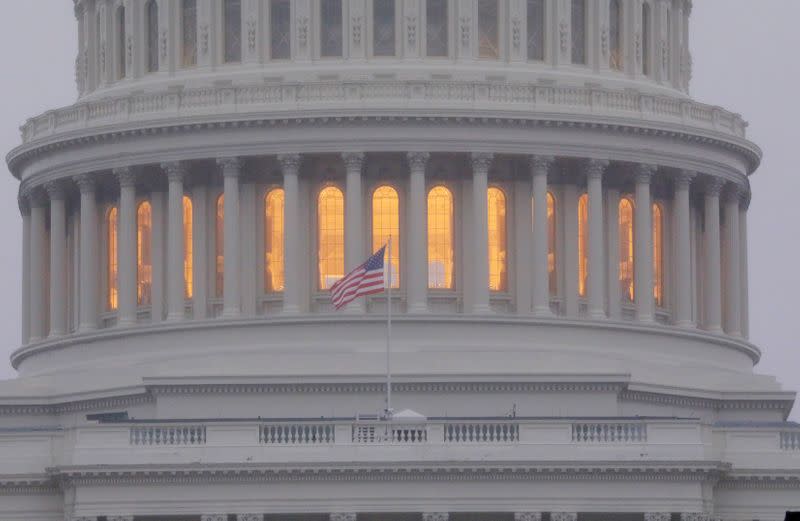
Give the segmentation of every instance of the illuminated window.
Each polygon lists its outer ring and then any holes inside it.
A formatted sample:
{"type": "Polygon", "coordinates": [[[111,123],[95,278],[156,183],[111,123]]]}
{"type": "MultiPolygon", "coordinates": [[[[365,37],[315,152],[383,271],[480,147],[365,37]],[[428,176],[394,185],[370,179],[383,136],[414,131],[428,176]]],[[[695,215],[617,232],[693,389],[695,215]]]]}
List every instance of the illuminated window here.
{"type": "Polygon", "coordinates": [[[107,244],[106,259],[107,257],[107,285],[106,306],[108,310],[116,310],[118,307],[118,211],[116,206],[112,206],[107,213],[106,218],[107,244]]]}
{"type": "Polygon", "coordinates": [[[182,66],[187,67],[196,65],[197,61],[197,9],[196,0],[182,0],[181,9],[182,37],[182,66]]]}
{"type": "Polygon", "coordinates": [[[571,53],[571,60],[573,64],[577,64],[586,65],[586,0],[572,0],[571,5],[571,38],[572,42],[571,53]]]}
{"type": "Polygon", "coordinates": [[[159,66],[158,59],[158,6],[155,0],[149,0],[146,5],[145,10],[147,29],[147,72],[156,72],[159,66]]]}
{"type": "Polygon", "coordinates": [[[224,296],[224,193],[217,198],[216,206],[215,227],[215,294],[218,299],[224,296]]]}
{"type": "Polygon", "coordinates": [[[397,289],[400,285],[399,266],[400,254],[399,205],[399,198],[395,189],[389,186],[381,186],[374,191],[372,201],[372,251],[376,251],[386,244],[391,235],[392,240],[390,260],[392,287],[397,289]]]}
{"type": "Polygon", "coordinates": [[[270,191],[265,198],[265,256],[264,260],[265,278],[265,291],[269,293],[284,291],[284,210],[285,198],[283,189],[277,188],[270,191]]]}
{"type": "Polygon", "coordinates": [[[395,56],[395,0],[373,0],[373,54],[376,56],[395,56]]]}
{"type": "Polygon", "coordinates": [[[578,210],[578,287],[580,296],[586,296],[588,272],[588,195],[584,194],[579,197],[578,210]]]}
{"type": "Polygon", "coordinates": [[[184,244],[184,276],[185,298],[190,299],[193,297],[193,237],[192,200],[187,196],[183,196],[183,236],[184,244]]]}
{"type": "Polygon", "coordinates": [[[320,55],[323,57],[341,57],[343,50],[343,33],[342,0],[320,0],[320,55]]]}
{"type": "Polygon", "coordinates": [[[446,187],[438,186],[430,190],[428,197],[428,282],[429,288],[440,289],[453,289],[453,265],[454,261],[453,240],[453,199],[452,194],[446,187]]]}
{"type": "Polygon", "coordinates": [[[613,70],[623,70],[623,56],[621,42],[621,27],[623,26],[622,11],[620,0],[610,0],[609,9],[609,45],[610,49],[609,64],[613,70]]]}
{"type": "Polygon", "coordinates": [[[663,307],[664,301],[664,277],[663,254],[663,226],[664,224],[662,207],[655,202],[652,206],[653,262],[653,278],[654,286],[653,291],[655,304],[659,307],[663,307]]]}
{"type": "Polygon", "coordinates": [[[448,53],[448,0],[427,0],[426,7],[426,46],[427,56],[432,57],[446,57],[448,53]]]}
{"type": "Polygon", "coordinates": [[[290,19],[290,4],[289,0],[272,0],[270,6],[270,56],[273,60],[290,58],[291,45],[290,28],[291,24],[290,19]]]}
{"type": "Polygon", "coordinates": [[[325,188],[320,192],[318,200],[318,253],[319,289],[327,290],[344,275],[344,200],[342,191],[335,187],[330,186],[325,188]]]}
{"type": "Polygon", "coordinates": [[[496,59],[500,57],[499,38],[499,9],[497,0],[478,0],[478,33],[479,57],[496,59]]]}
{"type": "Polygon", "coordinates": [[[126,39],[125,16],[125,10],[124,6],[120,6],[116,11],[117,55],[117,79],[123,79],[126,75],[126,39]]]}
{"type": "Polygon", "coordinates": [[[623,299],[633,303],[634,297],[634,205],[632,200],[628,198],[622,198],[619,204],[619,274],[620,291],[623,299]]]}
{"type": "Polygon", "coordinates": [[[137,300],[138,304],[143,306],[151,304],[152,280],[152,257],[151,253],[152,241],[152,214],[150,202],[144,201],[138,206],[137,213],[137,300]]]}
{"type": "Polygon", "coordinates": [[[544,60],[544,44],[545,40],[544,31],[544,0],[527,0],[527,50],[528,60],[540,61],[544,60]]]}
{"type": "Polygon", "coordinates": [[[506,223],[506,199],[503,191],[495,187],[490,187],[487,192],[488,222],[488,251],[489,273],[489,290],[494,291],[507,291],[507,246],[506,223]]]}
{"type": "Polygon", "coordinates": [[[557,295],[558,288],[557,279],[557,261],[556,238],[556,202],[552,193],[547,192],[547,217],[548,239],[548,265],[549,287],[549,294],[553,296],[557,295]]]}
{"type": "Polygon", "coordinates": [[[242,31],[241,16],[241,0],[224,0],[223,10],[224,28],[224,63],[241,62],[241,35],[242,31]]]}
{"type": "Polygon", "coordinates": [[[650,74],[650,60],[649,56],[650,50],[650,42],[651,24],[650,7],[648,3],[644,2],[642,6],[642,19],[641,23],[642,27],[642,43],[641,47],[642,57],[642,72],[645,76],[650,74]]]}

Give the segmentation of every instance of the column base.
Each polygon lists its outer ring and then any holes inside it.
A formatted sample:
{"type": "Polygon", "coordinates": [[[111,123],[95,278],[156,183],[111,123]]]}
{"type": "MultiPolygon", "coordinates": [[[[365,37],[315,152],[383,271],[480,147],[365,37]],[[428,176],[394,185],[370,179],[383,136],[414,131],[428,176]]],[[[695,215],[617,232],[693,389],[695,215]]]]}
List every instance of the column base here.
{"type": "Polygon", "coordinates": [[[485,304],[479,305],[473,305],[471,310],[471,314],[480,315],[486,315],[494,313],[490,306],[485,304]]]}
{"type": "Polygon", "coordinates": [[[409,314],[415,314],[419,315],[428,313],[428,309],[427,304],[419,303],[409,304],[406,313],[409,314]]]}
{"type": "Polygon", "coordinates": [[[300,313],[300,307],[297,305],[284,305],[281,312],[285,315],[296,315],[300,313]]]}
{"type": "Polygon", "coordinates": [[[655,323],[655,317],[652,315],[637,315],[636,317],[636,321],[642,323],[648,324],[652,324],[655,323]]]}
{"type": "Polygon", "coordinates": [[[606,320],[607,316],[604,310],[590,310],[588,314],[588,317],[593,320],[606,320]]]}
{"type": "Polygon", "coordinates": [[[136,320],[126,319],[118,319],[116,326],[116,327],[121,328],[133,327],[137,325],[137,321],[136,320]]]}
{"type": "Polygon", "coordinates": [[[94,332],[98,330],[98,328],[96,324],[80,324],[77,330],[78,335],[79,334],[83,334],[90,333],[94,332]]]}
{"type": "Polygon", "coordinates": [[[537,318],[554,318],[556,315],[552,311],[549,306],[545,307],[538,307],[534,308],[533,312],[533,316],[537,318]]]}
{"type": "Polygon", "coordinates": [[[179,322],[185,320],[185,315],[181,314],[168,314],[165,320],[167,322],[179,322]]]}
{"type": "Polygon", "coordinates": [[[223,312],[220,314],[220,318],[226,319],[230,319],[239,318],[241,315],[241,311],[238,309],[223,309],[223,312]]]}
{"type": "Polygon", "coordinates": [[[697,325],[692,321],[688,320],[684,321],[679,321],[675,323],[675,326],[680,328],[687,329],[696,329],[697,325]]]}

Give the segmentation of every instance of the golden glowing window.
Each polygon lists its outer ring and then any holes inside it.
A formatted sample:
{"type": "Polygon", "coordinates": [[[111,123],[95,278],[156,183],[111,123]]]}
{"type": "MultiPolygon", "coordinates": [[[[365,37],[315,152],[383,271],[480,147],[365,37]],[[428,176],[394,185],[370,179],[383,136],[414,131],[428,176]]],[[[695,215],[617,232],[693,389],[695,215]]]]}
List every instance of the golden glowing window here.
{"type": "Polygon", "coordinates": [[[216,206],[215,227],[215,294],[218,299],[224,296],[224,193],[217,198],[216,206]]]}
{"type": "Polygon", "coordinates": [[[578,287],[580,296],[586,296],[588,269],[588,195],[584,194],[579,197],[578,210],[578,287]]]}
{"type": "Polygon", "coordinates": [[[193,240],[192,201],[188,196],[183,196],[183,218],[184,262],[184,276],[185,298],[190,299],[193,297],[193,240]]]}
{"type": "Polygon", "coordinates": [[[390,186],[382,186],[373,191],[372,206],[372,251],[376,251],[388,242],[390,236],[392,240],[391,251],[391,257],[389,264],[391,271],[392,288],[399,288],[400,284],[399,270],[400,250],[399,209],[399,199],[397,191],[390,186]]]}
{"type": "Polygon", "coordinates": [[[429,288],[442,289],[453,289],[453,265],[454,261],[453,240],[453,198],[451,192],[443,186],[438,186],[430,190],[428,197],[428,274],[429,288]]]}
{"type": "Polygon", "coordinates": [[[655,203],[652,205],[653,263],[653,277],[654,286],[653,291],[655,304],[660,307],[663,307],[664,301],[664,277],[663,254],[663,211],[659,204],[655,203]]]}
{"type": "Polygon", "coordinates": [[[619,202],[619,276],[620,290],[623,300],[634,301],[634,205],[632,199],[624,198],[619,202]]]}
{"type": "Polygon", "coordinates": [[[507,247],[506,224],[506,200],[503,191],[495,187],[490,187],[487,192],[488,224],[488,251],[489,273],[489,290],[494,291],[507,291],[507,247]]]}
{"type": "Polygon", "coordinates": [[[549,291],[550,295],[557,295],[558,286],[557,281],[556,229],[556,203],[555,198],[549,191],[547,194],[547,218],[548,240],[548,263],[549,291]]]}
{"type": "Polygon", "coordinates": [[[107,288],[106,305],[108,310],[116,310],[118,306],[118,211],[116,206],[112,206],[107,213],[106,219],[107,241],[107,250],[106,254],[107,260],[107,288]]]}
{"type": "Polygon", "coordinates": [[[344,275],[344,200],[342,191],[333,186],[322,189],[318,198],[318,255],[319,289],[327,290],[344,275]]]}
{"type": "Polygon", "coordinates": [[[151,253],[152,241],[152,214],[150,202],[145,201],[138,206],[137,213],[137,301],[139,305],[151,305],[152,278],[152,257],[151,253]]]}
{"type": "Polygon", "coordinates": [[[284,290],[284,203],[285,199],[283,189],[278,188],[270,191],[265,198],[265,252],[264,263],[265,292],[280,292],[284,290]]]}

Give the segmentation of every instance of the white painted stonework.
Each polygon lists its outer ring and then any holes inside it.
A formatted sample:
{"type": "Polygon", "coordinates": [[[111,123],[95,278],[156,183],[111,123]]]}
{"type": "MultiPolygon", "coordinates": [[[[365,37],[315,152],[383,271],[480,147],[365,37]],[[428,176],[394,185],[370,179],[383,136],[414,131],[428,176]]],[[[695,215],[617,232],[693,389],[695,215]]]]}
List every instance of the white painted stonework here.
{"type": "Polygon", "coordinates": [[[800,426],[786,421],[796,394],[754,370],[762,350],[748,340],[747,225],[750,183],[762,157],[740,115],[690,99],[689,0],[620,0],[617,22],[611,0],[588,0],[584,18],[574,16],[578,0],[394,0],[195,0],[74,0],[80,37],[76,69],[78,101],[27,120],[20,144],[6,158],[20,184],[19,203],[23,220],[22,340],[10,359],[20,377],[0,383],[0,521],[278,521],[410,521],[777,520],[800,505],[800,426]],[[344,194],[342,237],[345,271],[363,261],[372,251],[373,191],[388,184],[399,194],[399,288],[392,291],[393,408],[416,411],[386,422],[376,417],[384,407],[386,296],[376,294],[341,312],[333,312],[327,289],[320,289],[318,193],[332,185],[344,194]],[[428,288],[428,191],[440,185],[452,193],[453,284],[447,288],[428,288]],[[486,187],[500,188],[505,198],[504,285],[488,289],[486,187]],[[267,287],[266,195],[284,189],[283,288],[267,287]],[[152,210],[144,264],[138,208],[145,201],[152,210]],[[630,238],[619,224],[622,199],[635,204],[630,238]],[[627,244],[634,259],[631,299],[623,284],[627,244]],[[184,228],[183,196],[192,198],[190,233],[184,228]],[[653,231],[653,203],[661,210],[660,240],[653,231]],[[555,201],[550,238],[546,194],[555,201]],[[584,193],[588,206],[585,222],[578,212],[584,193]],[[115,240],[109,228],[110,210],[116,211],[115,240]],[[185,271],[186,245],[191,245],[191,272],[185,271]]]}

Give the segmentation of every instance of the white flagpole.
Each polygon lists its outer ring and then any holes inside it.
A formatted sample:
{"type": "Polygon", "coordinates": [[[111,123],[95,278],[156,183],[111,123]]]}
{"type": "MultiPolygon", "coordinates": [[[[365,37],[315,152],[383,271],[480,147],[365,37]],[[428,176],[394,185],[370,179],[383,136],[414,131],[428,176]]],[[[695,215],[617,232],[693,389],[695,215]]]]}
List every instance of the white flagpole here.
{"type": "Polygon", "coordinates": [[[391,419],[392,414],[391,399],[391,393],[392,389],[391,380],[391,344],[392,304],[391,300],[392,278],[391,251],[392,240],[390,235],[387,244],[387,259],[389,261],[385,264],[388,268],[387,285],[387,323],[386,346],[386,415],[387,419],[391,419]]]}

